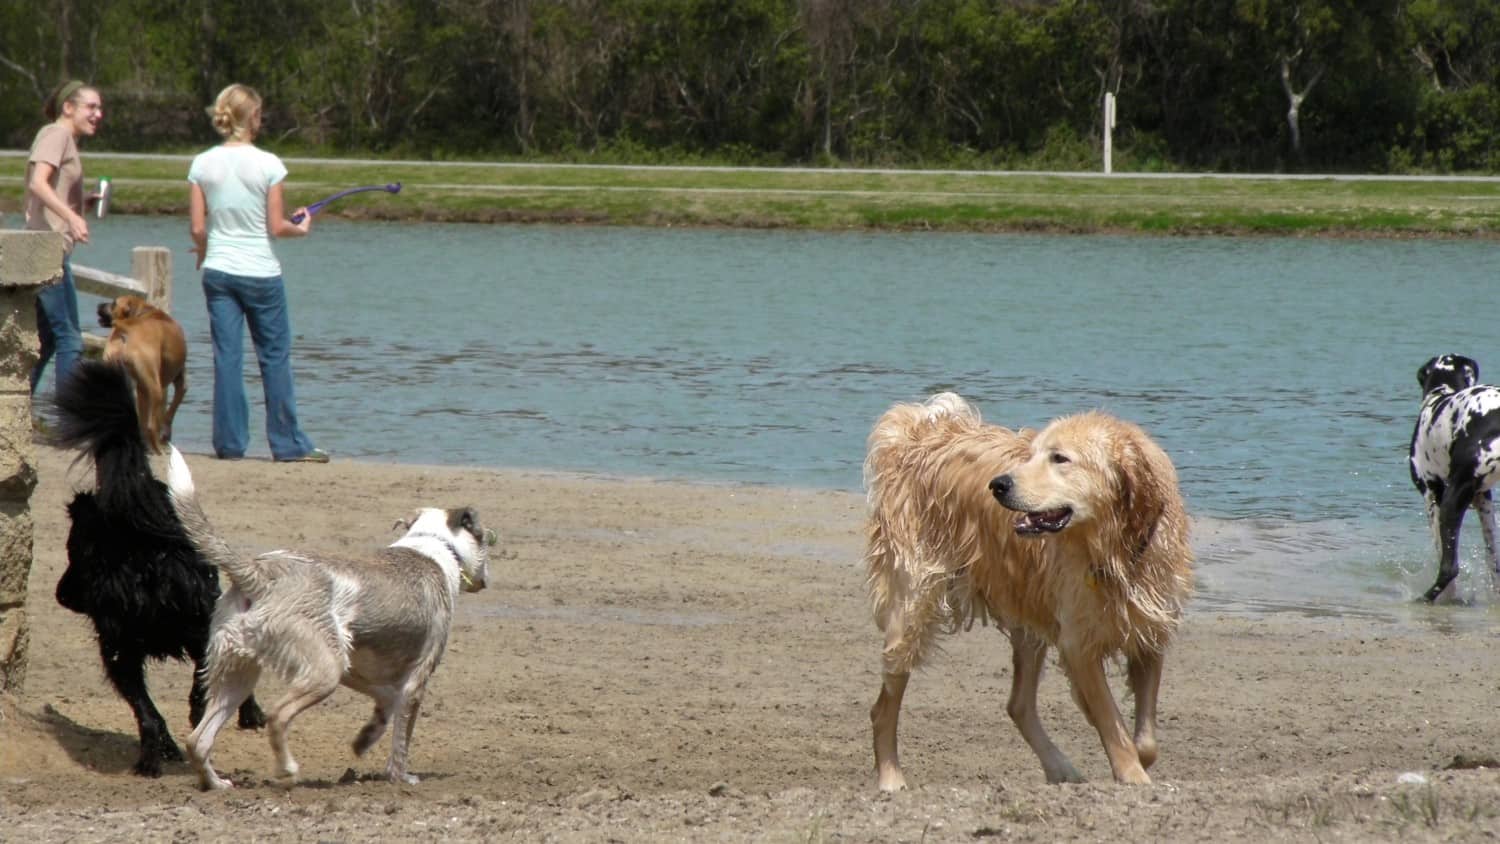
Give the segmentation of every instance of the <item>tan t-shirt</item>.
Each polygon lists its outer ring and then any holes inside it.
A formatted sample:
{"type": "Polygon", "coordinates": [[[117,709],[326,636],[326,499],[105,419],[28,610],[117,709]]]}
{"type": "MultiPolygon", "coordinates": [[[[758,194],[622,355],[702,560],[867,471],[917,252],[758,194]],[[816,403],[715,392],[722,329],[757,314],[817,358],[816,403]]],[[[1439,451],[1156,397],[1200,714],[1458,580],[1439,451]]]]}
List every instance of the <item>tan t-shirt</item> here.
{"type": "Polygon", "coordinates": [[[39,130],[32,145],[26,171],[25,228],[29,230],[51,230],[61,233],[67,241],[67,249],[71,250],[73,242],[67,221],[46,208],[39,198],[29,188],[36,163],[46,163],[54,168],[51,184],[58,195],[68,206],[82,216],[84,209],[83,173],[78,146],[71,130],[67,127],[54,122],[39,130]]]}

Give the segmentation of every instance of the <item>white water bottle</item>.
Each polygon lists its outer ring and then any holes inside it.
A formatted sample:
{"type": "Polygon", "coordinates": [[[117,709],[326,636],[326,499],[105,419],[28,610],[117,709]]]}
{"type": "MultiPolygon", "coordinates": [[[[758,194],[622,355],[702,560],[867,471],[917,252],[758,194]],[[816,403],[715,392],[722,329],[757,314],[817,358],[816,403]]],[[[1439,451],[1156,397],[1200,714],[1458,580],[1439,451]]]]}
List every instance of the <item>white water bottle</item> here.
{"type": "Polygon", "coordinates": [[[111,181],[109,177],[100,177],[98,185],[98,198],[96,208],[96,216],[101,219],[105,217],[110,196],[111,190],[111,181]]]}

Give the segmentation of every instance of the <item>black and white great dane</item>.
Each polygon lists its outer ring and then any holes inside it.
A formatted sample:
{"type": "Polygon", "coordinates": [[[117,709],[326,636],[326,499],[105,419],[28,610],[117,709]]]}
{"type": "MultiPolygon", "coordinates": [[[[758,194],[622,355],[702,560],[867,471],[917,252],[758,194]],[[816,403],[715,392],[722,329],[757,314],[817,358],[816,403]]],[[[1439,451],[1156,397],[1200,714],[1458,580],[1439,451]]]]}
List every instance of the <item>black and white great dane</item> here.
{"type": "Polygon", "coordinates": [[[1500,479],[1500,387],[1479,384],[1478,364],[1470,358],[1451,354],[1432,358],[1417,371],[1424,394],[1410,449],[1410,467],[1414,484],[1425,498],[1428,517],[1441,557],[1436,583],[1424,594],[1429,603],[1444,595],[1451,599],[1459,569],[1457,559],[1458,537],[1463,517],[1471,506],[1479,513],[1488,559],[1500,585],[1500,559],[1496,545],[1496,526],[1491,490],[1500,479]]]}

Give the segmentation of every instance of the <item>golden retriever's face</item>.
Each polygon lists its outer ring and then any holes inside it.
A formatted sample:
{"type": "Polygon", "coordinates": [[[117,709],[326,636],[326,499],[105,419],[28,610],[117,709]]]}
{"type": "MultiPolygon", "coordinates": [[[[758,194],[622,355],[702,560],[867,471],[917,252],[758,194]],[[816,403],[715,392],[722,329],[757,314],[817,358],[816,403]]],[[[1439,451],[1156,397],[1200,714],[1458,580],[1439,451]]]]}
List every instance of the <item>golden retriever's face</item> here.
{"type": "Polygon", "coordinates": [[[1017,468],[992,480],[989,488],[1002,506],[1018,512],[1014,526],[1017,534],[1030,535],[1059,532],[1072,525],[1097,519],[1104,509],[1113,507],[1116,469],[1110,434],[1102,429],[1096,416],[1063,418],[1051,424],[1033,440],[1029,459],[1017,468]]]}

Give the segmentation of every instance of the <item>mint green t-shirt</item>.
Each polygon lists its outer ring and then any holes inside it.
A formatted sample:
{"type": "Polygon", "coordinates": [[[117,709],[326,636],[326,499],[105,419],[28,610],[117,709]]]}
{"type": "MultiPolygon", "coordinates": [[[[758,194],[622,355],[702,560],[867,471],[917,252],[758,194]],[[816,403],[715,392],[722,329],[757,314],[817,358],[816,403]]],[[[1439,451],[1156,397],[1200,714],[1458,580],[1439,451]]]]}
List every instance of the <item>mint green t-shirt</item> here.
{"type": "Polygon", "coordinates": [[[286,167],[277,156],[252,145],[216,146],[196,156],[191,165],[187,179],[201,188],[206,198],[208,241],[203,267],[239,276],[267,278],[281,275],[281,267],[272,249],[266,219],[267,197],[270,187],[282,181],[287,175],[286,167]]]}

